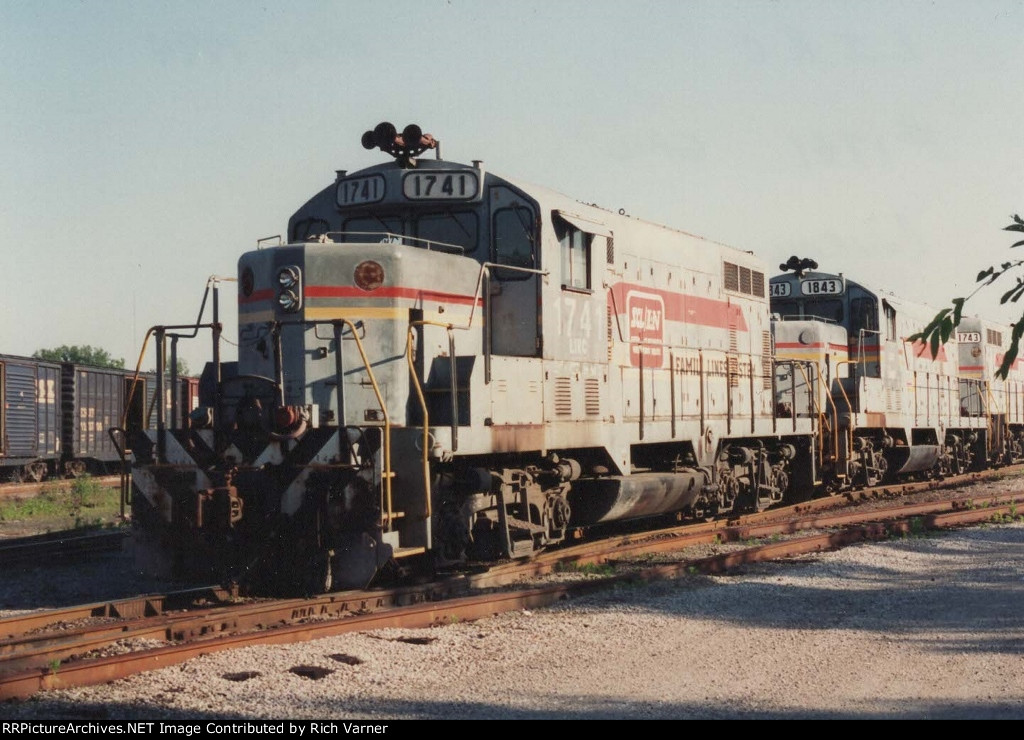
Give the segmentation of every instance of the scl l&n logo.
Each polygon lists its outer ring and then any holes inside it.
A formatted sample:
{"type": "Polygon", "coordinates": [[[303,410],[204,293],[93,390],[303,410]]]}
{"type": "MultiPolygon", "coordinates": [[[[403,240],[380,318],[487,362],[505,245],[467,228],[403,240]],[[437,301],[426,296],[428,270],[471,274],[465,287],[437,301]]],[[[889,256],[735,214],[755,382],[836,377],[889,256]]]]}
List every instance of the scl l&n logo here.
{"type": "Polygon", "coordinates": [[[629,326],[629,335],[631,362],[632,366],[661,367],[663,362],[664,324],[665,311],[664,300],[660,295],[636,291],[628,291],[626,299],[626,307],[629,326]]]}

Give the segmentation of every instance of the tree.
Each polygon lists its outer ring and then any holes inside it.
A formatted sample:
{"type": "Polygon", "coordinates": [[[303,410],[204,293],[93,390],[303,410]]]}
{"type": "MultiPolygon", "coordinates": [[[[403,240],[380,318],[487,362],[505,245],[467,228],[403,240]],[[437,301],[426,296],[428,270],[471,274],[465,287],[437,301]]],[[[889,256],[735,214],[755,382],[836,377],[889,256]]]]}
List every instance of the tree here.
{"type": "MultiPolygon", "coordinates": [[[[186,360],[179,358],[178,357],[176,366],[177,370],[177,377],[186,377],[190,375],[190,368],[186,360]]],[[[165,370],[166,374],[170,374],[169,361],[165,370]]],[[[155,367],[150,370],[151,374],[156,372],[155,367]]]]}
{"type": "MultiPolygon", "coordinates": [[[[937,356],[940,346],[946,342],[953,331],[960,324],[964,304],[982,289],[993,283],[1003,275],[1024,265],[1024,260],[1014,260],[1002,263],[998,268],[991,266],[978,273],[976,280],[979,284],[969,296],[952,299],[952,307],[941,310],[922,331],[909,337],[909,341],[921,341],[928,344],[933,358],[937,356]]],[[[1018,355],[1020,342],[1024,332],[1024,313],[1012,326],[1011,336],[1000,366],[995,375],[1001,379],[1006,379],[1009,371],[1018,355]]],[[[1017,276],[1015,285],[1001,295],[1000,304],[1009,302],[1016,303],[1024,294],[1024,278],[1017,276]]],[[[1012,223],[1002,230],[1024,233],[1024,219],[1015,214],[1012,223]]],[[[1024,245],[1024,239],[1011,244],[1011,249],[1024,245]]]]}
{"type": "Polygon", "coordinates": [[[40,349],[33,353],[32,358],[58,362],[69,362],[100,367],[124,368],[124,358],[112,358],[108,352],[100,348],[94,348],[90,345],[78,346],[63,345],[50,349],[40,349]]]}

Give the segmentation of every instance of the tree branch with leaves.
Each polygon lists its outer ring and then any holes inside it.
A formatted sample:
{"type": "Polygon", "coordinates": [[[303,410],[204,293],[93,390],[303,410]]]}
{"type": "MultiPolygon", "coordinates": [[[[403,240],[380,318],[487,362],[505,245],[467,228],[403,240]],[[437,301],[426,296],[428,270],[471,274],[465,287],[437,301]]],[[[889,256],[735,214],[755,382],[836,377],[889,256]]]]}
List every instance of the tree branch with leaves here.
{"type": "Polygon", "coordinates": [[[33,358],[56,362],[68,362],[99,367],[124,368],[124,359],[112,357],[105,349],[95,348],[90,345],[62,345],[55,348],[37,350],[32,356],[33,358]]]}
{"type": "MultiPolygon", "coordinates": [[[[953,331],[960,324],[964,305],[969,299],[1007,273],[1018,269],[1024,264],[1024,260],[1014,260],[1002,263],[999,267],[991,266],[979,272],[976,279],[978,285],[969,296],[952,300],[952,307],[941,310],[924,328],[921,332],[911,336],[907,339],[913,342],[920,341],[928,345],[933,359],[937,356],[940,346],[947,342],[953,331]]],[[[1000,366],[996,372],[996,377],[1005,380],[1018,355],[1020,342],[1024,332],[1024,314],[1012,326],[1011,336],[1000,366]]],[[[1001,296],[1000,304],[1015,303],[1024,295],[1024,278],[1018,276],[1014,285],[1001,296]]],[[[1024,219],[1015,214],[1012,223],[1004,228],[1005,231],[1024,233],[1024,219]]],[[[1024,239],[1011,244],[1011,249],[1024,245],[1024,239]]]]}

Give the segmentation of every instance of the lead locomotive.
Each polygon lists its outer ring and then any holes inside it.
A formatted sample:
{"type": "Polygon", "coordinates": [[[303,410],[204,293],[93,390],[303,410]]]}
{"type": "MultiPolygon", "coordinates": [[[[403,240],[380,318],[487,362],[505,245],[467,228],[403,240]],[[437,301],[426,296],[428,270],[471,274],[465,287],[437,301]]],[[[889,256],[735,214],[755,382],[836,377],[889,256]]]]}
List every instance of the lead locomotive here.
{"type": "MultiPolygon", "coordinates": [[[[138,550],[147,564],[180,574],[241,581],[254,590],[287,588],[314,591],[363,586],[384,570],[430,564],[527,556],[596,524],[670,514],[703,519],[805,498],[838,480],[837,463],[822,434],[837,434],[819,390],[833,381],[816,356],[775,357],[765,265],[753,254],[490,173],[478,161],[469,166],[441,159],[438,141],[415,126],[380,125],[363,136],[363,146],[391,154],[388,162],[350,173],[345,171],[290,217],[287,242],[244,253],[238,261],[238,360],[221,363],[218,319],[212,321],[215,360],[203,376],[201,406],[177,426],[165,424],[133,440],[132,507],[138,550]]],[[[158,348],[196,327],[155,327],[158,348]]]]}

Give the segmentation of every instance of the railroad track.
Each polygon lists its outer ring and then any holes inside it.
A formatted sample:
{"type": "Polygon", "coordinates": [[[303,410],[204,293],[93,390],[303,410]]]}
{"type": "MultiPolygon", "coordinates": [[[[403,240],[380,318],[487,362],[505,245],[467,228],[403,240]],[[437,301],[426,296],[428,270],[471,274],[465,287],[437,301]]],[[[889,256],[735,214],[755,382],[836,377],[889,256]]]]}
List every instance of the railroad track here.
{"type": "Polygon", "coordinates": [[[115,530],[71,530],[6,540],[0,540],[0,566],[31,563],[47,565],[52,564],[64,564],[70,561],[77,561],[97,555],[122,550],[128,530],[117,529],[115,530]]]}
{"type": "Polygon", "coordinates": [[[729,523],[711,522],[581,544],[542,554],[527,561],[503,564],[477,573],[452,574],[428,584],[391,589],[344,592],[306,599],[238,601],[222,590],[211,588],[28,614],[0,621],[0,699],[22,698],[43,690],[108,682],[137,673],[176,664],[205,653],[258,644],[280,644],[387,627],[417,628],[474,619],[523,608],[536,608],[626,582],[650,581],[701,573],[719,573],[748,564],[836,549],[853,543],[930,530],[968,525],[1015,516],[1024,499],[1024,490],[971,498],[952,494],[943,500],[908,505],[899,501],[870,509],[859,507],[814,511],[820,504],[798,506],[741,518],[729,523]],[[581,565],[602,565],[614,572],[598,577],[586,574],[581,565]],[[561,571],[563,580],[553,583],[534,580],[561,571]],[[652,558],[672,553],[673,558],[652,565],[652,558]],[[698,546],[706,546],[698,557],[692,554],[698,546]],[[718,550],[709,556],[706,545],[718,550]]]}

